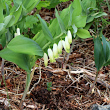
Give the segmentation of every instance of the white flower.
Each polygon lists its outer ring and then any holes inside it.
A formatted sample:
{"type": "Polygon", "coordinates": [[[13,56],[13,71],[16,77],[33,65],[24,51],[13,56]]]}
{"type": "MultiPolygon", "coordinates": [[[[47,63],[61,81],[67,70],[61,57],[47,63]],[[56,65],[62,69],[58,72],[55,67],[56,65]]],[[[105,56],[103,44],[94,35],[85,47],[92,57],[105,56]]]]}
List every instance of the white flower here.
{"type": "Polygon", "coordinates": [[[72,42],[72,36],[70,30],[68,30],[67,35],[68,41],[70,45],[72,42]]]}
{"type": "Polygon", "coordinates": [[[66,48],[66,44],[64,40],[62,40],[62,43],[64,48],[67,53],[70,53],[70,49],[68,49],[66,48]]]}
{"type": "Polygon", "coordinates": [[[18,36],[19,34],[20,36],[20,30],[21,29],[17,28],[17,33],[14,33],[14,37],[18,36]]]}
{"type": "Polygon", "coordinates": [[[48,57],[46,53],[44,53],[44,58],[43,56],[44,60],[44,62],[45,68],[48,64],[48,57]]]}
{"type": "Polygon", "coordinates": [[[62,46],[62,41],[60,40],[58,44],[58,53],[61,54],[62,52],[63,44],[62,46]]]}
{"type": "Polygon", "coordinates": [[[18,36],[18,34],[16,33],[14,33],[14,37],[18,36]]]}
{"type": "Polygon", "coordinates": [[[50,48],[48,49],[48,53],[50,60],[50,62],[53,62],[51,63],[55,62],[55,61],[52,50],[50,48]]]}
{"type": "Polygon", "coordinates": [[[58,56],[58,47],[56,43],[54,43],[53,48],[53,54],[54,58],[58,58],[59,54],[58,56]]]}
{"type": "Polygon", "coordinates": [[[17,34],[20,35],[20,30],[21,29],[17,28],[17,34]]]}
{"type": "Polygon", "coordinates": [[[70,48],[70,45],[68,41],[68,37],[66,35],[65,40],[65,45],[67,50],[71,49],[70,48]]]}

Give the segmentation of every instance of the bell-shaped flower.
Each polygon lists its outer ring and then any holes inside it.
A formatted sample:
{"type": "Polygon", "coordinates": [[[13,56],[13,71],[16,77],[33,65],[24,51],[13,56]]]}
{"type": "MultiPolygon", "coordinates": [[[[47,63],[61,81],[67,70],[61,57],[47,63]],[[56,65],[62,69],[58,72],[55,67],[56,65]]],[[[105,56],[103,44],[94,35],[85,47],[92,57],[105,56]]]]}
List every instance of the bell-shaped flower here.
{"type": "Polygon", "coordinates": [[[58,44],[58,53],[61,54],[62,52],[63,44],[62,46],[62,41],[60,40],[58,44]]]}
{"type": "Polygon", "coordinates": [[[19,34],[20,36],[20,30],[21,29],[17,28],[17,33],[14,33],[14,37],[18,36],[19,34]]]}
{"type": "Polygon", "coordinates": [[[67,53],[70,53],[70,49],[67,49],[66,47],[66,43],[63,39],[62,42],[64,48],[67,53]]]}
{"type": "Polygon", "coordinates": [[[51,63],[55,62],[55,61],[52,50],[49,48],[48,51],[48,53],[50,60],[51,63]]]}
{"type": "Polygon", "coordinates": [[[70,50],[70,45],[68,41],[68,37],[66,35],[65,39],[65,43],[66,49],[70,50]]]}
{"type": "Polygon", "coordinates": [[[58,58],[59,54],[58,56],[58,47],[56,43],[54,43],[53,48],[53,54],[54,58],[58,58]]]}
{"type": "Polygon", "coordinates": [[[44,53],[43,59],[44,57],[44,62],[45,68],[48,64],[48,57],[46,53],[44,53]]]}
{"type": "Polygon", "coordinates": [[[68,41],[70,45],[72,42],[72,35],[70,31],[71,30],[68,30],[67,35],[68,41]]]}
{"type": "Polygon", "coordinates": [[[17,34],[20,35],[20,30],[21,29],[17,28],[17,34]]]}
{"type": "Polygon", "coordinates": [[[16,33],[14,33],[14,37],[18,36],[18,34],[16,33]]]}

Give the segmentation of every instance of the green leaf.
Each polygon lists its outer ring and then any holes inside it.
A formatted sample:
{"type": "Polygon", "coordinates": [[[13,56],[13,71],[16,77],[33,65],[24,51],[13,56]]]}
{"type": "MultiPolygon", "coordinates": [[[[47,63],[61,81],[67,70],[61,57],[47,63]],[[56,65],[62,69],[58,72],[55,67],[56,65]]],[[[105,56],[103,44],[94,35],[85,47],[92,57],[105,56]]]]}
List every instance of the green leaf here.
{"type": "Polygon", "coordinates": [[[73,4],[72,2],[73,9],[74,7],[73,16],[79,16],[81,14],[82,10],[82,9],[81,5],[80,0],[74,0],[73,4]]]}
{"type": "Polygon", "coordinates": [[[103,16],[107,16],[108,15],[104,12],[98,12],[96,13],[91,13],[89,16],[88,14],[87,21],[85,22],[89,23],[93,21],[95,19],[93,18],[98,18],[103,16]]]}
{"type": "MultiPolygon", "coordinates": [[[[0,35],[4,33],[6,31],[5,24],[4,23],[0,23],[0,35]]],[[[1,39],[1,35],[0,37],[1,39]]]]}
{"type": "Polygon", "coordinates": [[[0,0],[0,23],[3,23],[4,18],[3,11],[3,7],[2,0],[0,0]]]}
{"type": "Polygon", "coordinates": [[[85,27],[83,28],[87,30],[92,26],[90,25],[94,24],[91,22],[89,23],[87,23],[85,27]]]}
{"type": "Polygon", "coordinates": [[[87,20],[86,23],[91,23],[94,19],[95,17],[90,14],[90,15],[87,16],[87,20]]]}
{"type": "MultiPolygon", "coordinates": [[[[22,4],[20,5],[19,6],[16,10],[17,11],[15,11],[10,14],[15,16],[15,23],[19,20],[22,10],[22,4]]],[[[13,8],[14,10],[14,7],[13,8]]]]}
{"type": "Polygon", "coordinates": [[[91,36],[89,32],[90,31],[88,31],[84,29],[78,29],[77,33],[76,34],[81,38],[85,39],[86,38],[90,38],[91,36]]]}
{"type": "Polygon", "coordinates": [[[10,8],[9,10],[10,6],[11,5],[9,5],[6,3],[5,2],[6,6],[6,15],[9,15],[10,13],[10,8]]]}
{"type": "Polygon", "coordinates": [[[52,83],[53,82],[47,82],[47,90],[50,91],[51,91],[52,83]]]}
{"type": "MultiPolygon", "coordinates": [[[[70,5],[69,7],[62,10],[60,14],[60,18],[61,18],[65,26],[65,27],[67,31],[67,27],[70,25],[72,25],[71,21],[72,23],[72,19],[73,7],[70,5]]],[[[58,25],[59,25],[59,24],[58,23],[58,25]]]]}
{"type": "Polygon", "coordinates": [[[35,35],[33,39],[38,43],[41,48],[43,48],[43,46],[47,44],[49,41],[46,39],[44,34],[43,31],[41,31],[35,35]]]}
{"type": "Polygon", "coordinates": [[[9,49],[15,52],[20,53],[26,54],[33,55],[43,56],[43,52],[39,45],[34,41],[31,39],[25,37],[21,35],[20,35],[16,37],[11,40],[7,46],[9,49]]]}
{"type": "Polygon", "coordinates": [[[49,9],[57,7],[55,6],[57,5],[61,2],[58,0],[45,0],[50,2],[50,6],[46,7],[49,9]]]}
{"type": "Polygon", "coordinates": [[[86,23],[87,16],[84,16],[80,15],[78,16],[73,16],[72,23],[73,24],[77,25],[75,26],[79,28],[80,27],[85,27],[86,23]]]}
{"type": "Polygon", "coordinates": [[[4,18],[4,23],[6,28],[9,27],[10,27],[14,24],[15,20],[15,17],[13,15],[9,15],[4,18]]]}
{"type": "MultiPolygon", "coordinates": [[[[31,0],[29,1],[25,0],[25,2],[23,2],[24,7],[27,9],[29,9],[29,7],[31,7],[34,3],[36,5],[37,2],[40,2],[40,0],[31,0]]],[[[33,8],[34,8],[34,7],[33,6],[33,8]]]]}
{"type": "Polygon", "coordinates": [[[106,63],[105,62],[103,66],[107,66],[110,65],[110,58],[106,63]]]}
{"type": "Polygon", "coordinates": [[[29,61],[30,60],[28,55],[18,53],[14,52],[7,48],[6,48],[0,51],[0,57],[1,57],[6,60],[10,61],[16,64],[20,67],[28,72],[30,72],[31,71],[29,61]]]}
{"type": "Polygon", "coordinates": [[[107,16],[108,14],[104,12],[98,12],[92,15],[93,16],[95,17],[93,18],[98,18],[103,16],[107,16]]]}
{"type": "Polygon", "coordinates": [[[37,23],[38,20],[37,17],[30,15],[31,16],[27,16],[26,19],[25,17],[26,21],[24,25],[24,28],[33,28],[33,24],[37,23]]]}
{"type": "Polygon", "coordinates": [[[76,33],[78,29],[75,25],[75,24],[72,25],[73,31],[74,35],[76,33]]]}
{"type": "Polygon", "coordinates": [[[52,86],[52,82],[47,82],[47,88],[53,87],[52,86]]]}
{"type": "Polygon", "coordinates": [[[98,37],[94,39],[94,50],[95,64],[98,72],[100,70],[104,63],[105,58],[104,60],[104,54],[103,47],[101,41],[99,37],[98,37]]]}
{"type": "Polygon", "coordinates": [[[37,14],[38,17],[41,23],[43,32],[45,36],[46,39],[52,42],[53,42],[53,38],[51,33],[48,27],[47,26],[46,22],[40,17],[41,16],[37,14]]]}
{"type": "Polygon", "coordinates": [[[1,42],[3,49],[5,47],[6,43],[6,35],[4,34],[2,34],[1,42]]]}
{"type": "Polygon", "coordinates": [[[84,11],[87,12],[88,9],[91,8],[95,8],[96,6],[96,0],[82,0],[81,4],[84,11]]]}
{"type": "Polygon", "coordinates": [[[42,6],[43,7],[45,8],[50,5],[50,2],[48,1],[40,1],[38,5],[35,7],[39,10],[41,10],[42,6]]]}
{"type": "Polygon", "coordinates": [[[22,0],[13,0],[14,4],[14,5],[16,8],[20,5],[22,4],[22,0]]]}
{"type": "Polygon", "coordinates": [[[55,7],[55,11],[56,13],[55,14],[57,18],[60,28],[62,33],[66,33],[65,28],[65,26],[63,22],[58,13],[57,9],[55,7]]]}
{"type": "Polygon", "coordinates": [[[26,5],[25,6],[26,6],[26,10],[28,12],[32,11],[39,4],[40,0],[30,0],[30,1],[26,0],[26,5]],[[27,5],[27,4],[29,4],[27,5]],[[28,2],[28,3],[27,3],[28,2]]]}
{"type": "Polygon", "coordinates": [[[72,16],[73,10],[74,10],[72,6],[70,6],[70,18],[68,24],[70,27],[72,24],[72,16]]]}
{"type": "Polygon", "coordinates": [[[110,46],[109,42],[107,42],[103,34],[102,37],[103,47],[105,59],[106,63],[108,59],[109,61],[110,57],[110,46]]]}

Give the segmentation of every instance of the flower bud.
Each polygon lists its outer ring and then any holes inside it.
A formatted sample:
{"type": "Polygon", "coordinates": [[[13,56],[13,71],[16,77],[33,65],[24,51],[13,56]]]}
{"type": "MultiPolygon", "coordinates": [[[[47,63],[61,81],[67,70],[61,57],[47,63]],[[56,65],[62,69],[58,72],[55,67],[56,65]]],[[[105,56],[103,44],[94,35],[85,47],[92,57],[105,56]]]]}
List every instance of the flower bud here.
{"type": "Polygon", "coordinates": [[[64,48],[67,53],[70,53],[70,49],[67,49],[66,46],[65,41],[63,39],[62,42],[64,48]]]}
{"type": "Polygon", "coordinates": [[[62,48],[63,48],[61,39],[58,44],[58,53],[61,54],[62,52],[62,48]]]}
{"type": "Polygon", "coordinates": [[[56,43],[54,43],[53,48],[53,54],[54,58],[58,58],[58,47],[56,43]]]}
{"type": "Polygon", "coordinates": [[[45,68],[48,64],[48,57],[46,53],[44,53],[44,58],[43,56],[44,60],[44,62],[45,68]]]}
{"type": "Polygon", "coordinates": [[[72,36],[70,30],[68,30],[67,35],[68,41],[70,45],[72,42],[72,36]]]}
{"type": "Polygon", "coordinates": [[[68,41],[68,37],[66,35],[65,40],[65,45],[67,50],[70,50],[70,45],[68,41]]]}
{"type": "Polygon", "coordinates": [[[55,61],[52,50],[50,48],[48,49],[48,53],[50,60],[50,62],[53,62],[51,63],[55,62],[55,61]]]}

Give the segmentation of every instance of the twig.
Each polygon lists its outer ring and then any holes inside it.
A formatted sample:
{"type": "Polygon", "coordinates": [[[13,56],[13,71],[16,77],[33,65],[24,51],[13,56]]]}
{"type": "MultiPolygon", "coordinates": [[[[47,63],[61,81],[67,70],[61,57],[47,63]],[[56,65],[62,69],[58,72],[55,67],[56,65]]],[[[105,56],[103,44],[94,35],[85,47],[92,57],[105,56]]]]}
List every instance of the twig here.
{"type": "Polygon", "coordinates": [[[63,93],[65,91],[70,87],[76,82],[80,80],[79,79],[83,77],[83,75],[82,75],[74,81],[64,90],[63,89],[63,93]]]}

